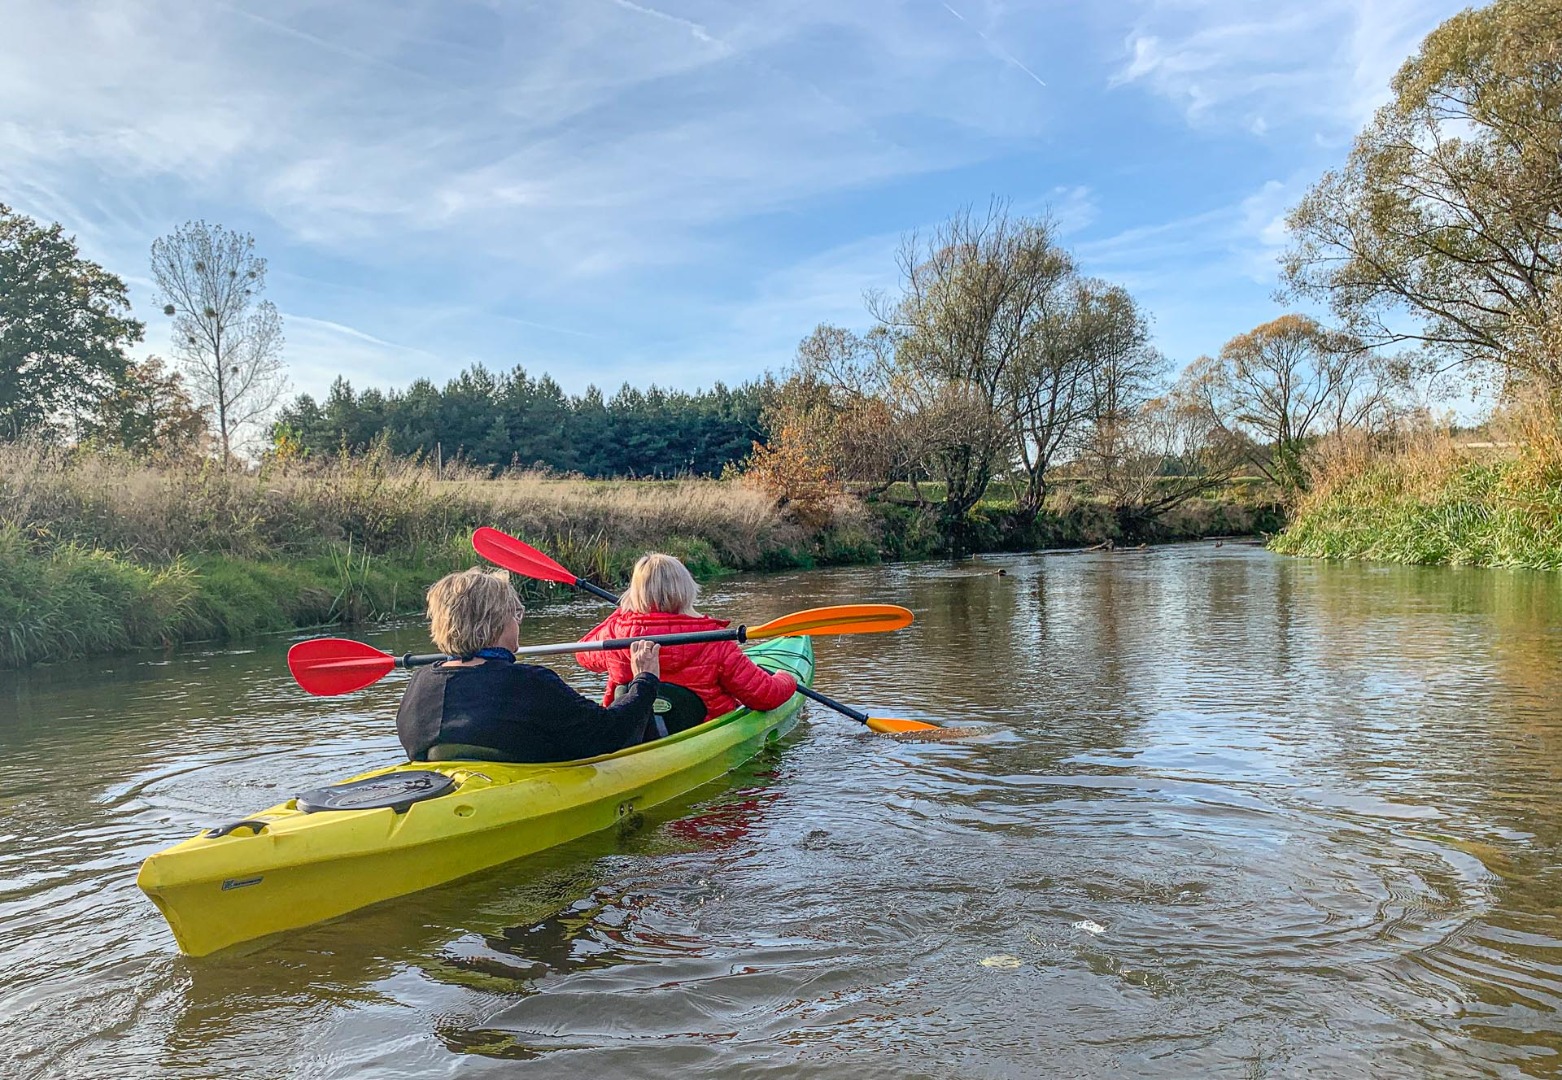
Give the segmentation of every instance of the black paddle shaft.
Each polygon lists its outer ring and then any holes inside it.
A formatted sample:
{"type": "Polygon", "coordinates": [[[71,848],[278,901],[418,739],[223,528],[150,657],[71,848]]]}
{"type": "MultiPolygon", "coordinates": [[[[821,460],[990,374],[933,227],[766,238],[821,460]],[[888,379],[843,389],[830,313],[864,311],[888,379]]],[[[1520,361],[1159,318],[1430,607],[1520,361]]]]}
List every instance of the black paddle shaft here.
{"type": "MultiPolygon", "coordinates": [[[[534,646],[523,646],[515,650],[515,656],[540,655],[553,655],[578,652],[626,650],[637,641],[651,641],[664,646],[672,646],[720,641],[732,641],[743,642],[747,640],[747,630],[744,625],[717,630],[633,636],[624,638],[534,646]]],[[[425,666],[459,658],[448,654],[407,654],[393,659],[394,667],[407,668],[425,666]]]]}

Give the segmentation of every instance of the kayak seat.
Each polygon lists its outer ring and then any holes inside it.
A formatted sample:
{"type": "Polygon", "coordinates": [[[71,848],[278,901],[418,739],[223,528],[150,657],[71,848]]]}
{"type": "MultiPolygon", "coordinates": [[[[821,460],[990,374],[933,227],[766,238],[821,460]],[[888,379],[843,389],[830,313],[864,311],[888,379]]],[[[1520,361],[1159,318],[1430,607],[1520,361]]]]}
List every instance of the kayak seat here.
{"type": "Polygon", "coordinates": [[[453,777],[433,771],[407,770],[387,773],[350,782],[305,791],[296,797],[296,808],[307,813],[385,808],[391,808],[400,814],[414,803],[448,794],[457,786],[453,777]]]}
{"type": "MultiPolygon", "coordinates": [[[[648,741],[674,734],[702,723],[708,718],[708,711],[702,699],[693,691],[681,685],[663,681],[659,686],[653,706],[653,723],[648,730],[648,741]]],[[[627,686],[621,685],[614,690],[615,701],[627,691],[627,686]]]]}

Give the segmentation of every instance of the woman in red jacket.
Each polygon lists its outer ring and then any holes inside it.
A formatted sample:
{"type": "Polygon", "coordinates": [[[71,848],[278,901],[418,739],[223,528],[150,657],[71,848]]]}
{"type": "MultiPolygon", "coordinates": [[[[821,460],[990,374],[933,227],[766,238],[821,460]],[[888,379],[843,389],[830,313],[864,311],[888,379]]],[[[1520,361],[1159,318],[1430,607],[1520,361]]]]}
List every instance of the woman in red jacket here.
{"type": "MultiPolygon", "coordinates": [[[[779,707],[796,692],[796,680],[789,672],[767,673],[748,658],[734,640],[696,644],[664,647],[660,658],[662,683],[684,687],[696,694],[705,707],[705,719],[722,715],[742,705],[761,711],[779,707]]],[[[699,589],[686,567],[674,557],[652,552],[637,560],[630,584],[616,611],[583,638],[590,640],[711,630],[725,627],[729,624],[694,611],[699,589]]],[[[627,651],[576,653],[577,662],[591,670],[605,672],[610,676],[603,703],[612,704],[616,693],[633,679],[627,651]]],[[[674,731],[689,725],[677,724],[674,731]]]]}

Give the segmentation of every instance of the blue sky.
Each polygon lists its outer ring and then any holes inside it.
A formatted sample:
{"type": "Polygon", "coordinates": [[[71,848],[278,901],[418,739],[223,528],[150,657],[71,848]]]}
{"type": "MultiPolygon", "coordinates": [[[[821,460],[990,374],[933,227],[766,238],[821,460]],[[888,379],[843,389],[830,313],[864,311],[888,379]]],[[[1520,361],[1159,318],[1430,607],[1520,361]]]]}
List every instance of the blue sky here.
{"type": "Polygon", "coordinates": [[[868,3],[854,0],[577,0],[492,2],[9,0],[0,47],[0,201],[74,231],[85,252],[126,278],[151,351],[167,352],[168,327],[153,309],[146,257],[152,240],[194,217],[253,233],[270,264],[269,294],[284,314],[293,386],[319,396],[339,372],[360,387],[445,379],[472,362],[551,373],[568,391],[652,382],[690,389],[779,369],[819,321],[866,328],[863,290],[895,287],[898,237],[998,195],[1023,212],[1052,212],[1084,270],[1127,286],[1153,315],[1158,345],[1180,366],[1283,310],[1272,300],[1284,212],[1324,170],[1339,163],[1401,63],[1436,24],[1465,5],[1439,0],[1161,0],[868,3]]]}

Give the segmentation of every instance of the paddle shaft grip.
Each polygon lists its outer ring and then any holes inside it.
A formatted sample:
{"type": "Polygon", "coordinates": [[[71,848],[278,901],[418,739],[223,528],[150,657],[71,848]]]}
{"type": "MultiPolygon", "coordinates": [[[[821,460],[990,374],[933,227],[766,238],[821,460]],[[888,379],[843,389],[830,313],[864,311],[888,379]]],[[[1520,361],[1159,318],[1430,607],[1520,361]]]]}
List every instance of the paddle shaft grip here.
{"type": "Polygon", "coordinates": [[[576,588],[589,592],[615,605],[619,602],[619,596],[595,584],[580,578],[576,578],[573,583],[576,588]]]}
{"type": "Polygon", "coordinates": [[[859,722],[866,723],[870,715],[852,708],[821,693],[799,683],[796,688],[798,693],[827,707],[859,722]]]}
{"type": "Polygon", "coordinates": [[[531,652],[550,653],[592,651],[607,651],[627,649],[636,641],[649,641],[665,646],[671,646],[721,641],[733,641],[742,642],[747,640],[746,627],[740,625],[736,627],[707,631],[638,636],[619,639],[609,639],[578,643],[566,646],[540,646],[517,650],[517,654],[531,652]]]}
{"type": "Polygon", "coordinates": [[[393,666],[400,668],[410,668],[429,665],[457,658],[447,654],[408,654],[398,657],[394,657],[393,666]]]}

